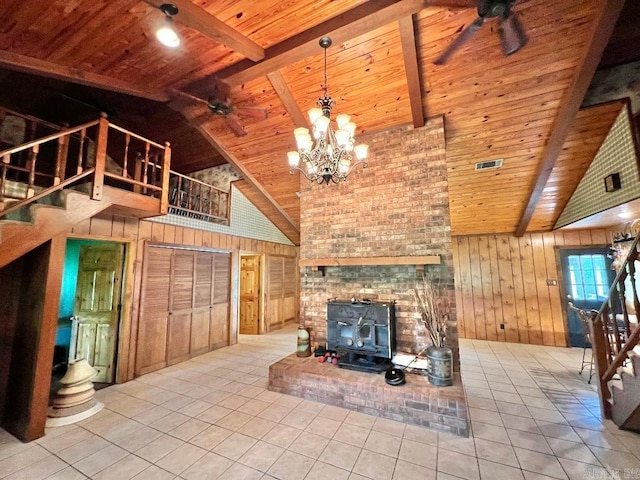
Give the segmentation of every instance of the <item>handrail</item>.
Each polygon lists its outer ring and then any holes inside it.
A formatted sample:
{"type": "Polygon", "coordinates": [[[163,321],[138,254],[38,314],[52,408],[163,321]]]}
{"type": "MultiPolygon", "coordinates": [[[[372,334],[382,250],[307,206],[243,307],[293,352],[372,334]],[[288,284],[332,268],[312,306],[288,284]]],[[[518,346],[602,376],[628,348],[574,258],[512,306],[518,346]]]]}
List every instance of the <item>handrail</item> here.
{"type": "Polygon", "coordinates": [[[609,418],[611,414],[609,399],[611,398],[611,393],[608,387],[608,383],[627,359],[627,355],[640,341],[640,327],[631,328],[626,302],[627,298],[625,294],[626,290],[625,281],[630,280],[633,304],[636,311],[636,316],[640,315],[638,293],[635,282],[637,281],[634,261],[639,259],[638,245],[640,241],[640,234],[634,240],[627,255],[619,268],[615,279],[610,288],[606,299],[592,320],[590,327],[591,332],[593,355],[598,378],[598,387],[602,416],[609,418]],[[623,322],[619,325],[615,312],[611,311],[615,301],[619,301],[623,322]]]}
{"type": "Polygon", "coordinates": [[[195,178],[187,176],[171,170],[171,174],[174,176],[184,178],[188,180],[190,182],[199,184],[205,187],[210,189],[217,190],[222,193],[227,194],[229,193],[225,190],[210,184],[203,182],[195,178]]]}
{"type": "Polygon", "coordinates": [[[131,136],[156,147],[165,150],[165,145],[160,144],[132,132],[124,128],[109,122],[109,127],[131,136]]]}
{"type": "Polygon", "coordinates": [[[12,116],[19,117],[36,123],[53,130],[61,130],[65,128],[64,126],[58,125],[38,118],[30,115],[21,113],[4,107],[0,107],[0,112],[2,111],[8,113],[12,116]]]}
{"type": "Polygon", "coordinates": [[[0,158],[6,155],[10,155],[41,145],[50,141],[58,139],[62,137],[67,136],[93,126],[98,125],[99,120],[88,122],[79,126],[72,128],[61,130],[60,132],[43,137],[39,139],[28,142],[12,148],[0,151],[0,158]]]}

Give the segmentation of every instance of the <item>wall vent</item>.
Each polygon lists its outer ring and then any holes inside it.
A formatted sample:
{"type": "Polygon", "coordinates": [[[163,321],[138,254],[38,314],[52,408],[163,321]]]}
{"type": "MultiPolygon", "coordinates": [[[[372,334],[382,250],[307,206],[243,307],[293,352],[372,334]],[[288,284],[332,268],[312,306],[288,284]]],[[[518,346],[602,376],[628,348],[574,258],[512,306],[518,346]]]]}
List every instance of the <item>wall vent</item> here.
{"type": "Polygon", "coordinates": [[[475,164],[475,170],[481,170],[501,167],[503,163],[503,159],[497,159],[488,161],[480,162],[479,162],[475,164]]]}

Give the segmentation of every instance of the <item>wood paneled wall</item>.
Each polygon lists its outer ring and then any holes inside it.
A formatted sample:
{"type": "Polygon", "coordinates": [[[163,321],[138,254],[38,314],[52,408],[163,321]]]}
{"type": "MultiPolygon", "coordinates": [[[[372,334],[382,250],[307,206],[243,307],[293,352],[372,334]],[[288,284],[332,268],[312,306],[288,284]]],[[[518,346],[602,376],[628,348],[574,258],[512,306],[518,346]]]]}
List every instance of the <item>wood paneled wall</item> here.
{"type": "Polygon", "coordinates": [[[564,304],[561,298],[562,280],[556,247],[606,245],[610,243],[610,232],[606,230],[569,230],[556,232],[527,234],[522,237],[506,235],[461,236],[453,238],[456,300],[459,334],[461,338],[561,346],[567,346],[564,304]],[[548,285],[546,280],[557,280],[557,285],[548,285]],[[504,329],[499,328],[504,323],[504,329]]]}
{"type": "MultiPolygon", "coordinates": [[[[127,253],[127,262],[125,278],[132,278],[126,284],[120,328],[119,332],[117,382],[123,382],[134,378],[137,336],[144,254],[147,242],[205,248],[231,252],[231,289],[230,312],[231,320],[229,338],[232,344],[236,342],[238,331],[239,256],[241,251],[261,254],[295,258],[297,266],[298,247],[216,233],[136,219],[117,215],[102,214],[75,225],[70,236],[127,242],[129,246],[127,253]]],[[[295,312],[298,311],[296,296],[295,312]]]]}

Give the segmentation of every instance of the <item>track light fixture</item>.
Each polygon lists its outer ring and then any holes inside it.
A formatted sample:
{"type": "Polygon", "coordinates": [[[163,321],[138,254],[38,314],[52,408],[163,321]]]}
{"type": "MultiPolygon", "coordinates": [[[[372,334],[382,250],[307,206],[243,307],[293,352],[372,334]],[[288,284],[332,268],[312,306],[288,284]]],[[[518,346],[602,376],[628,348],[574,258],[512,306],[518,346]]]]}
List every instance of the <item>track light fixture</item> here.
{"type": "Polygon", "coordinates": [[[160,10],[165,14],[165,20],[163,24],[156,32],[156,38],[164,45],[171,48],[177,48],[180,44],[180,39],[174,27],[173,21],[172,17],[179,12],[179,8],[172,4],[165,3],[159,6],[160,10]]]}

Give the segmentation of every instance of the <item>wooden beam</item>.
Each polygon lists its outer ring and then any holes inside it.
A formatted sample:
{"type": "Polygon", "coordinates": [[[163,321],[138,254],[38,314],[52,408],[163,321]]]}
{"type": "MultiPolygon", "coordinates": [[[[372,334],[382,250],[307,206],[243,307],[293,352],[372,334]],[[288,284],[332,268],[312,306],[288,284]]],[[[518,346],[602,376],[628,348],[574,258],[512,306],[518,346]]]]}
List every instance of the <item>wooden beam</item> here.
{"type": "Polygon", "coordinates": [[[166,103],[170,98],[163,92],[146,90],[137,86],[115,78],[93,73],[22,55],[0,50],[0,66],[13,70],[74,83],[130,95],[166,103]]]}
{"type": "Polygon", "coordinates": [[[267,77],[278,95],[283,105],[291,117],[296,127],[308,127],[307,119],[295,100],[291,91],[285,81],[280,71],[276,71],[267,74],[267,77]]]}
{"type": "Polygon", "coordinates": [[[243,178],[261,193],[267,199],[295,232],[300,230],[291,218],[255,178],[249,171],[231,152],[227,150],[203,124],[201,120],[203,108],[197,107],[195,108],[177,108],[182,114],[205,138],[223,157],[229,163],[242,173],[243,178]]]}
{"type": "MultiPolygon", "coordinates": [[[[253,61],[258,61],[264,58],[265,52],[261,46],[254,42],[212,15],[205,10],[189,0],[171,0],[171,3],[177,7],[179,11],[173,18],[182,24],[199,32],[217,42],[223,44],[253,61]]],[[[152,0],[144,0],[149,4],[157,8],[166,1],[152,0]]]]}
{"type": "Polygon", "coordinates": [[[439,6],[468,8],[476,5],[474,1],[460,0],[374,0],[358,6],[267,49],[263,60],[257,63],[247,60],[243,60],[189,85],[187,90],[198,92],[209,87],[213,77],[222,78],[234,85],[239,85],[283,68],[307,57],[320,54],[321,50],[317,42],[322,36],[329,35],[335,45],[372,31],[399,19],[418,12],[427,6],[439,6]]]}
{"type": "Polygon", "coordinates": [[[414,127],[417,128],[424,126],[425,124],[422,102],[422,95],[416,45],[413,16],[407,16],[399,19],[400,36],[402,46],[407,83],[414,127]]]}
{"type": "Polygon", "coordinates": [[[515,232],[515,236],[523,236],[527,229],[562,147],[596,69],[600,59],[613,30],[625,0],[607,0],[597,3],[598,7],[587,42],[587,47],[579,67],[576,71],[571,85],[559,108],[551,133],[536,175],[536,181],[532,188],[526,208],[522,214],[515,232]]]}

